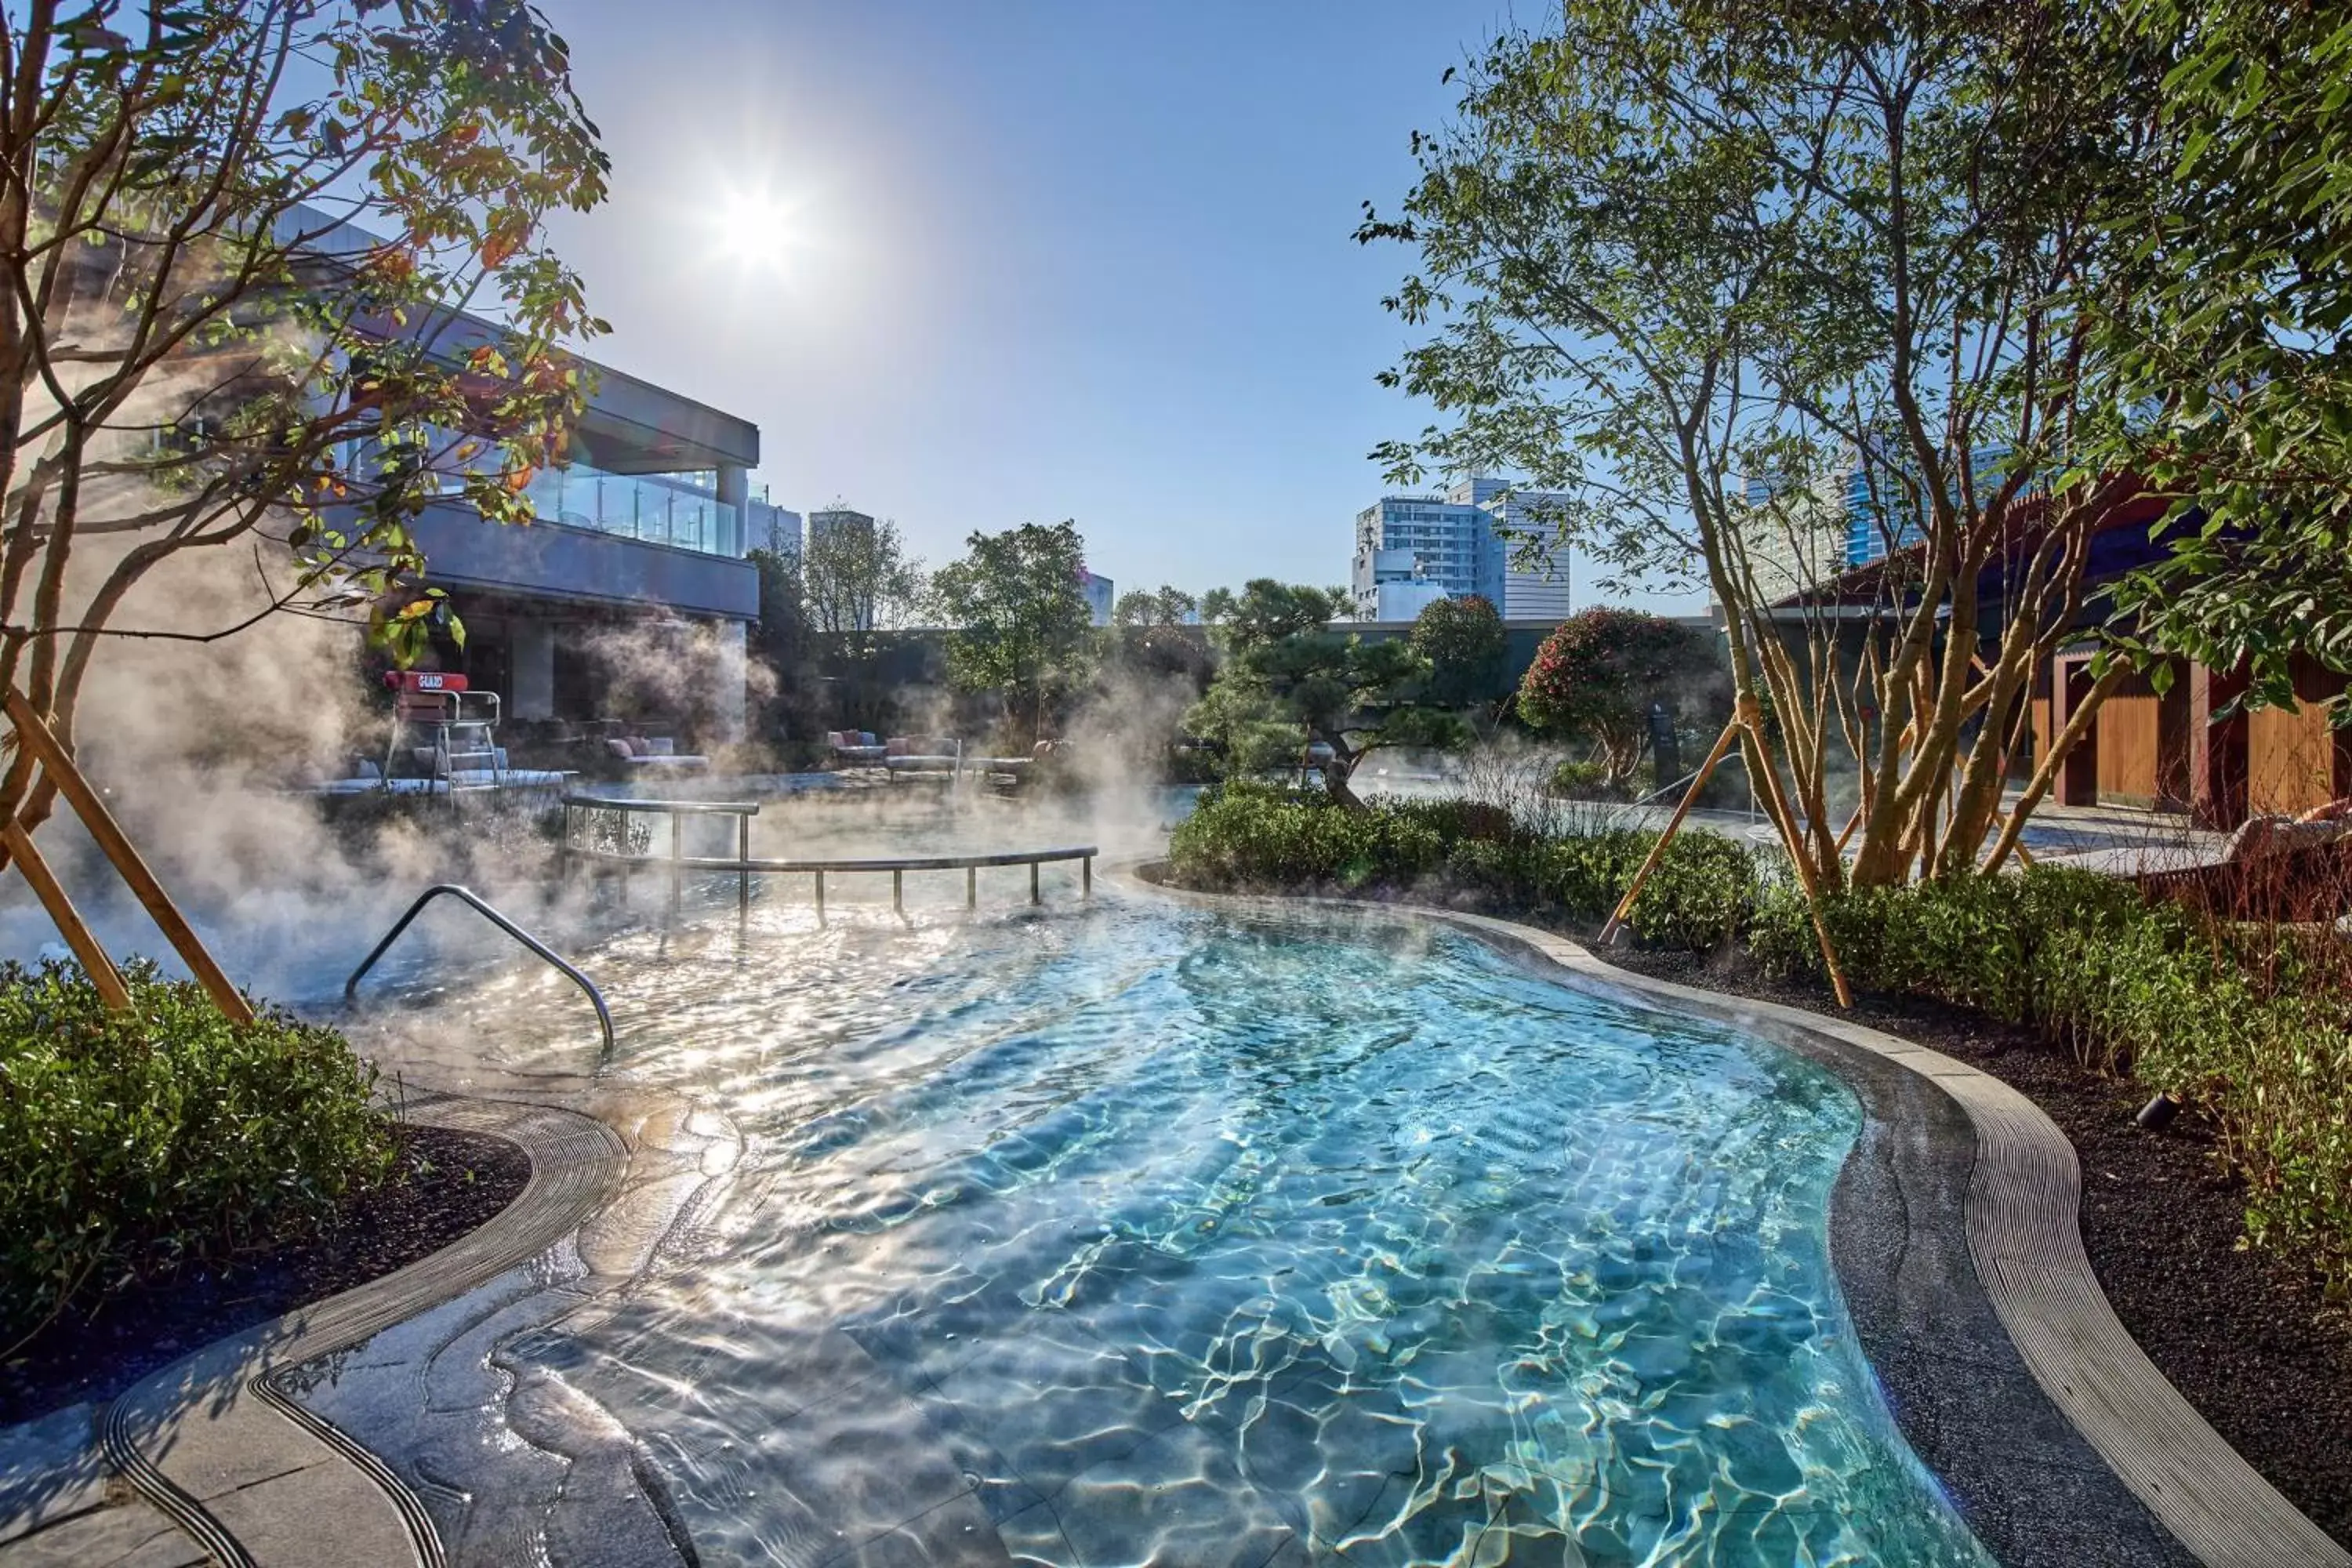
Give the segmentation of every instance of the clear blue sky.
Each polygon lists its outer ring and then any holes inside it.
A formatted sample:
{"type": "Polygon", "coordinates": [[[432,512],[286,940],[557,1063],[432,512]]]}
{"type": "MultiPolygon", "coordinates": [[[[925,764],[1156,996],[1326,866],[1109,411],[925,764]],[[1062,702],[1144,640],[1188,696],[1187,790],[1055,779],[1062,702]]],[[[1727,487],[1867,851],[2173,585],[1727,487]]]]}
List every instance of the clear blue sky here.
{"type": "Polygon", "coordinates": [[[1409,133],[1441,122],[1453,100],[1439,77],[1507,18],[1496,0],[545,0],[614,162],[612,201],[559,233],[614,331],[599,357],[758,422],[772,499],[802,510],[839,498],[898,521],[934,564],[953,557],[970,531],[1076,518],[1096,568],[1128,587],[1170,582],[1195,590],[1259,575],[1334,584],[1345,579],[1354,512],[1382,490],[1369,448],[1422,426],[1427,412],[1373,382],[1410,337],[1379,305],[1409,258],[1351,240],[1363,199],[1392,208],[1412,180],[1409,133]],[[758,258],[731,247],[722,214],[774,218],[784,240],[758,258]]]}

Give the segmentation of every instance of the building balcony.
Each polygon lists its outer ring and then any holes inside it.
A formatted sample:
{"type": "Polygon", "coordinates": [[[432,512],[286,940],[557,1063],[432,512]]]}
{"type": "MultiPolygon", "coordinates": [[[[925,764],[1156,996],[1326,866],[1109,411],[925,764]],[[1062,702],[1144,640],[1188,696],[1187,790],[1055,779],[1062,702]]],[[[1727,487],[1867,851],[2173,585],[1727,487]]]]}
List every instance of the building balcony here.
{"type": "MultiPolygon", "coordinates": [[[[623,532],[617,505],[603,527],[551,520],[553,513],[530,525],[489,524],[462,501],[446,500],[425,507],[410,530],[427,562],[427,581],[439,586],[474,588],[584,604],[748,620],[758,613],[758,573],[750,562],[671,540],[684,535],[673,511],[663,516],[673,538],[623,532]]],[[[707,511],[701,526],[714,526],[707,511]]]]}
{"type": "Polygon", "coordinates": [[[740,508],[718,499],[714,486],[700,476],[617,474],[581,463],[541,471],[524,490],[541,520],[645,542],[720,556],[740,557],[743,552],[740,508]]]}

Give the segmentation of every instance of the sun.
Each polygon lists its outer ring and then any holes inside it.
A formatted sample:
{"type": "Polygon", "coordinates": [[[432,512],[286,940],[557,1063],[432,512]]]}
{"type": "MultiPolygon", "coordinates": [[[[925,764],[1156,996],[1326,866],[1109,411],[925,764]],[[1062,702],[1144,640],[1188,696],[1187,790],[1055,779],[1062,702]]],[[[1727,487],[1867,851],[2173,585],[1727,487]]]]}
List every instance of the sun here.
{"type": "Polygon", "coordinates": [[[766,191],[735,191],[718,203],[714,214],[721,253],[749,269],[781,269],[802,234],[793,205],[766,191]]]}

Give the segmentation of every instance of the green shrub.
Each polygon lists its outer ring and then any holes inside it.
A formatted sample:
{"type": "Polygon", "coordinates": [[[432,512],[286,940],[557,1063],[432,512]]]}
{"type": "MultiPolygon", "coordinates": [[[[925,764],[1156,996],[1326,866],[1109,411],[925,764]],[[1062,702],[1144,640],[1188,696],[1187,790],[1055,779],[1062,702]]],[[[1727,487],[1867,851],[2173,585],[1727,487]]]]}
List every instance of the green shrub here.
{"type": "MultiPolygon", "coordinates": [[[[1472,801],[1376,801],[1360,811],[1337,806],[1321,792],[1303,795],[1256,784],[1210,793],[1171,837],[1171,862],[1179,880],[1192,886],[1223,889],[1465,891],[1505,901],[1550,907],[1576,920],[1600,921],[1611,912],[1656,841],[1649,831],[1613,830],[1546,840],[1521,830],[1505,807],[1472,801]]],[[[1644,942],[1707,950],[1739,933],[1760,891],[1756,856],[1744,846],[1713,834],[1693,832],[1677,837],[1646,886],[1627,923],[1644,942]]]]}
{"type": "Polygon", "coordinates": [[[1628,792],[1613,784],[1605,764],[1595,762],[1561,761],[1553,770],[1549,780],[1549,793],[1570,799],[1624,799],[1628,792]]]}
{"type": "Polygon", "coordinates": [[[1374,809],[1393,813],[1398,818],[1425,826],[1449,844],[1465,839],[1514,844],[1526,837],[1517,826],[1509,807],[1465,797],[1430,800],[1380,800],[1374,809]]]}
{"type": "Polygon", "coordinates": [[[1180,878],[1191,886],[1232,889],[1308,890],[1331,887],[1353,890],[1376,882],[1410,886],[1443,864],[1444,843],[1436,831],[1415,816],[1383,805],[1358,811],[1339,806],[1322,792],[1297,793],[1255,784],[1233,784],[1205,793],[1193,813],[1171,835],[1170,858],[1180,878]]]}
{"type": "MultiPolygon", "coordinates": [[[[2248,1234],[2307,1252],[2339,1292],[2352,1285],[2352,998],[2321,974],[2319,964],[2269,932],[2226,933],[2172,903],[2147,901],[2131,885],[2082,871],[2040,868],[2022,875],[1853,891],[1828,900],[1822,912],[1852,984],[1872,992],[1925,996],[1976,1009],[2065,1047],[2084,1065],[2197,1100],[2215,1117],[2230,1160],[2248,1181],[2248,1234]]],[[[1822,963],[1801,893],[1782,887],[1766,891],[1748,930],[1751,952],[1769,973],[1821,976],[1822,963]]]]}
{"type": "MultiPolygon", "coordinates": [[[[1629,914],[1628,923],[1647,943],[1702,952],[1738,937],[1754,909],[1760,889],[1756,857],[1746,847],[1717,834],[1695,831],[1679,833],[1669,845],[1629,914]]],[[[1638,870],[1639,858],[1617,879],[1618,899],[1638,870]]],[[[1646,855],[1654,839],[1649,834],[1625,836],[1641,840],[1642,854],[1646,855]]]]}
{"type": "Polygon", "coordinates": [[[371,1101],[375,1078],[335,1032],[271,1011],[247,1026],[230,1023],[193,984],[163,980],[151,963],[127,970],[134,1012],[110,1016],[79,967],[50,963],[35,971],[0,963],[0,1348],[18,1340],[52,1314],[192,1260],[219,1261],[328,1215],[345,1195],[381,1181],[394,1158],[388,1123],[371,1101]]]}

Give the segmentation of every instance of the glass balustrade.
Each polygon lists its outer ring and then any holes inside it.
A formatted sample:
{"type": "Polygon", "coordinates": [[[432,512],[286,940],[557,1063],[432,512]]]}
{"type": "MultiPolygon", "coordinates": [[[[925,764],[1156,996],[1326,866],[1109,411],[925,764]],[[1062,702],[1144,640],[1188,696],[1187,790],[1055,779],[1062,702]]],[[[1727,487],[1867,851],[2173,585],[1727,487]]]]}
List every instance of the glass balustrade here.
{"type": "MultiPolygon", "coordinates": [[[[719,500],[710,487],[709,474],[627,475],[606,472],[583,463],[542,470],[534,475],[525,490],[540,520],[702,552],[739,558],[743,554],[741,508],[719,500]]],[[[344,458],[352,475],[372,475],[382,462],[372,443],[359,439],[345,445],[344,458]]],[[[444,474],[438,481],[445,496],[462,495],[466,482],[457,474],[444,474]]]]}
{"type": "Polygon", "coordinates": [[[566,468],[541,470],[525,489],[540,519],[642,541],[730,557],[741,555],[740,509],[689,481],[668,476],[611,474],[577,463],[566,468]]]}

